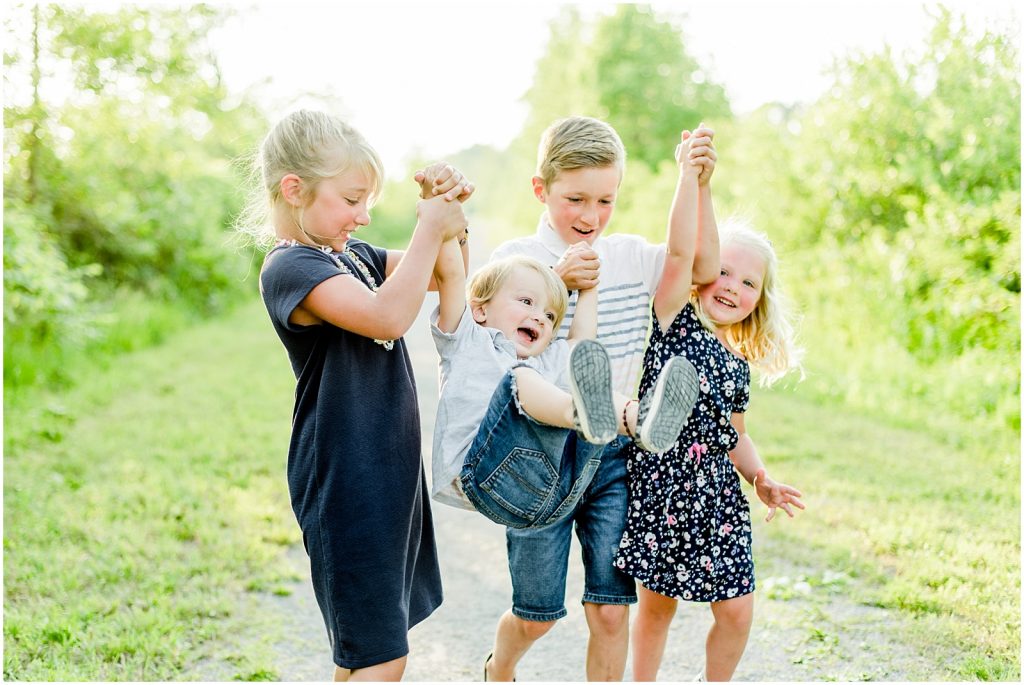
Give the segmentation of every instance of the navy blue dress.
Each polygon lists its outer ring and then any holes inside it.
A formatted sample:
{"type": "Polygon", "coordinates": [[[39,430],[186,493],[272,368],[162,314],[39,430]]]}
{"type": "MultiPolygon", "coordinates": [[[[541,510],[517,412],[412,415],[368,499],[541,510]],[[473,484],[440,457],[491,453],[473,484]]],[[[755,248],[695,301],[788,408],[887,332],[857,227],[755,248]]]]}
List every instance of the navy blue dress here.
{"type": "Polygon", "coordinates": [[[442,602],[441,584],[421,451],[420,425],[413,370],[402,338],[391,347],[329,324],[302,326],[289,323],[288,317],[317,284],[343,273],[372,288],[384,281],[387,251],[352,238],[341,255],[299,244],[279,246],[267,254],[260,277],[261,292],[273,325],[287,351],[297,382],[287,472],[292,507],[300,526],[310,562],[314,589],[328,632],[336,665],[350,669],[363,668],[407,655],[407,631],[430,615],[442,602]]]}
{"type": "Polygon", "coordinates": [[[688,303],[666,331],[662,331],[655,315],[640,387],[641,395],[654,385],[664,363],[673,356],[684,355],[696,368],[701,383],[697,403],[675,446],[661,456],[645,452],[630,442],[627,463],[630,500],[626,524],[615,565],[654,592],[679,599],[704,602],[721,601],[753,592],[754,586],[749,505],[741,489],[739,476],[727,454],[737,445],[738,436],[729,419],[734,412],[744,412],[749,402],[750,376],[748,363],[728,350],[698,319],[692,304],[688,303]]]}

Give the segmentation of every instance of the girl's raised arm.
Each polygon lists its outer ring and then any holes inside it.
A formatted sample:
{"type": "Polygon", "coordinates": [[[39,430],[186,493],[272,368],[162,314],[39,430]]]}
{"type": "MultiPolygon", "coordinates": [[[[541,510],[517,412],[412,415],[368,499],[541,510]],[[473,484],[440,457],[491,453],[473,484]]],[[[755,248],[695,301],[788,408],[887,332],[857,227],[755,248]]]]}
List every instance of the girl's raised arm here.
{"type": "Polygon", "coordinates": [[[666,259],[663,274],[654,296],[654,311],[663,330],[669,326],[688,301],[692,284],[692,275],[697,239],[697,215],[698,175],[701,168],[689,157],[693,138],[684,131],[681,142],[676,149],[676,160],[679,166],[680,173],[669,217],[666,245],[666,259]]]}
{"type": "Polygon", "coordinates": [[[417,205],[418,221],[408,249],[387,279],[375,290],[368,289],[351,277],[340,275],[324,281],[313,289],[293,312],[291,319],[294,323],[311,324],[324,321],[366,337],[384,340],[396,339],[404,335],[415,319],[423,302],[442,243],[463,233],[467,225],[460,202],[449,202],[442,197],[421,201],[417,205]]]}

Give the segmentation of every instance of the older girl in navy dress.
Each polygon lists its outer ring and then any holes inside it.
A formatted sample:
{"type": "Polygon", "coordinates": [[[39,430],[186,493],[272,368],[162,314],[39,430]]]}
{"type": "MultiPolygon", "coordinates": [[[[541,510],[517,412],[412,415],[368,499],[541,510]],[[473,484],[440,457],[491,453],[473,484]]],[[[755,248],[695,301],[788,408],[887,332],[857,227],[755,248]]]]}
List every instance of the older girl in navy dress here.
{"type": "MultiPolygon", "coordinates": [[[[658,456],[631,445],[628,460],[630,503],[616,566],[638,580],[639,610],[632,631],[634,680],[655,680],[678,599],[710,603],[714,620],[706,641],[706,668],[698,679],[730,680],[745,647],[752,618],[754,583],[749,506],[742,492],[736,470],[753,485],[759,498],[769,507],[768,521],[780,507],[792,517],[794,507],[802,509],[801,492],[770,479],[743,422],[749,399],[751,363],[769,383],[799,364],[792,332],[778,289],[775,255],[767,239],[740,224],[725,225],[720,232],[720,248],[715,236],[701,236],[701,255],[697,255],[697,213],[713,209],[697,206],[697,178],[702,168],[680,163],[680,176],[670,217],[665,271],[653,301],[653,328],[645,358],[641,389],[643,393],[668,359],[683,354],[696,368],[701,382],[697,403],[675,447],[658,456]],[[714,282],[693,287],[691,276],[694,259],[720,259],[720,275],[714,282]]],[[[691,140],[685,132],[675,158],[685,161],[691,140]]]]}
{"type": "MultiPolygon", "coordinates": [[[[406,252],[384,250],[352,236],[370,222],[369,210],[382,185],[382,168],[377,154],[357,132],[333,116],[302,110],[285,117],[266,137],[256,164],[276,245],[265,258],[259,284],[271,321],[286,350],[297,381],[287,471],[291,501],[310,560],[313,585],[332,646],[336,680],[399,680],[405,668],[409,629],[430,615],[443,599],[423,465],[415,383],[403,336],[421,307],[442,242],[466,234],[460,200],[473,191],[457,172],[440,164],[427,170],[425,195],[438,195],[417,204],[418,222],[406,252]]],[[[268,222],[254,219],[239,222],[257,236],[268,222]]]]}

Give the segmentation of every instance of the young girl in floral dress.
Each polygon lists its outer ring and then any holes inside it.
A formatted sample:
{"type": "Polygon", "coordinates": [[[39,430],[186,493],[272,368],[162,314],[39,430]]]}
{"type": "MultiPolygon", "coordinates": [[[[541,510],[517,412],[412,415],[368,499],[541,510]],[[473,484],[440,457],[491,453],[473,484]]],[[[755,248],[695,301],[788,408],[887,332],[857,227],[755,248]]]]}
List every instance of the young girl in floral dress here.
{"type": "Polygon", "coordinates": [[[696,193],[699,167],[684,163],[689,144],[685,134],[675,156],[680,163],[680,176],[669,224],[666,266],[653,303],[653,329],[644,362],[641,394],[657,376],[665,360],[683,354],[697,369],[701,393],[675,447],[658,456],[630,446],[628,465],[630,500],[626,526],[614,565],[638,580],[639,609],[632,632],[634,678],[638,681],[655,680],[678,599],[710,603],[714,619],[706,644],[706,665],[698,679],[729,680],[743,653],[752,620],[754,581],[749,508],[736,471],[755,486],[757,495],[769,508],[768,521],[779,507],[792,516],[794,506],[803,510],[800,491],[770,479],[744,424],[750,389],[750,364],[759,370],[764,381],[771,382],[799,364],[790,323],[779,291],[774,250],[765,237],[734,221],[720,227],[720,253],[701,254],[702,260],[720,258],[720,277],[711,283],[693,287],[691,276],[697,241],[696,193]]]}

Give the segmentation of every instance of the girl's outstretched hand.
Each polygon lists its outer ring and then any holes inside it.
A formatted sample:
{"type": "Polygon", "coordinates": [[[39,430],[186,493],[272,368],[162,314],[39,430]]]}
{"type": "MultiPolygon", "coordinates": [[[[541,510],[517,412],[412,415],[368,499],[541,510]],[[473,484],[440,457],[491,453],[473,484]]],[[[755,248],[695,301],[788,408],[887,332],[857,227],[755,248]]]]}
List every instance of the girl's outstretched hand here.
{"type": "Polygon", "coordinates": [[[765,520],[769,522],[773,519],[777,508],[781,508],[792,518],[794,514],[791,507],[796,507],[802,510],[806,508],[800,500],[802,493],[794,488],[785,484],[776,482],[767,475],[764,468],[758,470],[754,477],[753,483],[759,499],[769,508],[769,512],[765,520]]]}
{"type": "Polygon", "coordinates": [[[460,172],[452,166],[444,162],[437,162],[421,170],[417,170],[414,175],[414,180],[421,185],[421,198],[426,199],[443,195],[446,201],[456,200],[463,202],[469,199],[475,189],[474,185],[460,172]]]}

